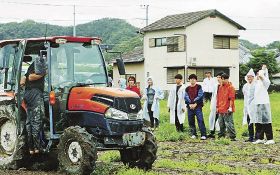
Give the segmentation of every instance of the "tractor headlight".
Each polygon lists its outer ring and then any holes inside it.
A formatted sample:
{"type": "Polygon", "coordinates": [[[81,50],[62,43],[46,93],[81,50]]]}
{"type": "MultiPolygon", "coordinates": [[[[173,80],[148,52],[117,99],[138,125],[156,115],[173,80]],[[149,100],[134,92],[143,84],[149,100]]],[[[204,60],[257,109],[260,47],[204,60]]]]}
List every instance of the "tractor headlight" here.
{"type": "Polygon", "coordinates": [[[114,119],[123,120],[128,120],[129,118],[128,119],[128,114],[119,110],[118,110],[114,108],[110,108],[106,111],[105,116],[105,117],[114,119]]]}
{"type": "Polygon", "coordinates": [[[143,118],[143,110],[141,109],[137,114],[137,118],[135,119],[139,120],[142,120],[143,118]]]}

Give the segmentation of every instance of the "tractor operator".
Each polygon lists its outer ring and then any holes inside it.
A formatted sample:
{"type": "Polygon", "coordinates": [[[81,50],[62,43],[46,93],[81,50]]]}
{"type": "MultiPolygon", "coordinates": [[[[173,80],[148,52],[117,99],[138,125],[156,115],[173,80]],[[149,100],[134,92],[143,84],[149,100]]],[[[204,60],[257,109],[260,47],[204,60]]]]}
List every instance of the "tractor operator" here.
{"type": "Polygon", "coordinates": [[[43,98],[44,86],[44,79],[46,72],[47,71],[40,71],[45,73],[41,74],[37,74],[37,70],[35,74],[35,69],[36,59],[29,67],[25,75],[21,79],[20,83],[21,87],[25,86],[24,98],[23,98],[26,105],[27,110],[27,114],[26,125],[28,141],[29,151],[30,154],[37,154],[41,151],[39,151],[41,148],[41,143],[40,134],[42,130],[44,113],[44,102],[43,98]]]}

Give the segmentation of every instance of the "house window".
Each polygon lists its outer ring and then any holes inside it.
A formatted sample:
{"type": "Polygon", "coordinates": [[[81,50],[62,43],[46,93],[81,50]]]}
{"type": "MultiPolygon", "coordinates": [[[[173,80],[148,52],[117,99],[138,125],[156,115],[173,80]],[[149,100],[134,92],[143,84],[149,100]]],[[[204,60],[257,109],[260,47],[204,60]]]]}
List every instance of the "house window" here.
{"type": "Polygon", "coordinates": [[[230,77],[230,72],[229,68],[222,67],[224,68],[214,68],[214,75],[215,77],[218,73],[223,72],[229,75],[230,77]]]}
{"type": "Polygon", "coordinates": [[[192,68],[187,68],[187,79],[188,77],[188,76],[192,74],[196,74],[198,79],[197,80],[198,82],[202,82],[205,77],[205,73],[210,71],[211,73],[212,71],[212,76],[216,76],[217,73],[223,72],[229,74],[227,75],[231,75],[229,73],[229,71],[230,73],[229,68],[221,67],[214,68],[206,67],[208,68],[190,67],[192,68]]]}
{"type": "Polygon", "coordinates": [[[166,38],[155,38],[156,47],[166,46],[166,38]]]}
{"type": "Polygon", "coordinates": [[[196,74],[198,79],[197,80],[197,81],[202,82],[205,77],[205,72],[209,72],[210,70],[212,73],[212,69],[210,68],[188,68],[187,71],[187,77],[188,79],[189,75],[194,74],[196,74]]]}
{"type": "Polygon", "coordinates": [[[185,35],[181,35],[183,36],[179,36],[167,37],[166,42],[167,48],[167,52],[181,52],[185,51],[185,47],[186,49],[185,45],[186,41],[185,43],[185,35]]]}
{"type": "Polygon", "coordinates": [[[185,68],[181,67],[181,68],[176,67],[178,68],[167,68],[167,84],[175,84],[175,78],[174,78],[177,74],[181,74],[183,77],[183,82],[185,82],[185,68]]]}
{"type": "Polygon", "coordinates": [[[239,46],[238,41],[239,43],[238,39],[238,36],[228,36],[214,35],[213,44],[213,48],[216,49],[238,49],[238,44],[239,46]]]}
{"type": "Polygon", "coordinates": [[[164,38],[150,38],[149,41],[149,47],[157,47],[166,46],[166,37],[162,37],[164,38]]]}

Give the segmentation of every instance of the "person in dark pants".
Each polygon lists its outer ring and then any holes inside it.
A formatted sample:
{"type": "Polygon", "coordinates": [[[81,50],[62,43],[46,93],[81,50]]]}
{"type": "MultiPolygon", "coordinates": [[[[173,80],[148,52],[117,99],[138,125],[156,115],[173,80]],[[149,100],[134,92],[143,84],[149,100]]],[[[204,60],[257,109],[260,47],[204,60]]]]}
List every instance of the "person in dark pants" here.
{"type": "Polygon", "coordinates": [[[243,125],[248,124],[248,128],[249,136],[248,140],[245,141],[248,142],[254,142],[256,137],[254,133],[254,123],[251,123],[251,118],[255,117],[253,116],[255,112],[254,101],[254,95],[256,83],[256,81],[254,81],[255,75],[253,69],[250,69],[245,78],[245,80],[248,82],[243,86],[242,91],[244,95],[244,100],[243,121],[243,125]]]}
{"type": "Polygon", "coordinates": [[[217,81],[217,82],[214,86],[212,95],[210,105],[210,109],[209,122],[209,126],[210,134],[206,137],[211,138],[215,138],[216,124],[218,120],[219,115],[218,115],[216,107],[217,107],[217,95],[220,85],[222,85],[222,81],[221,76],[224,72],[220,72],[216,75],[217,81]]]}
{"type": "Polygon", "coordinates": [[[21,83],[20,81],[21,86],[25,86],[24,101],[26,105],[27,109],[27,116],[26,123],[27,137],[29,149],[30,154],[38,153],[41,148],[40,133],[42,130],[42,121],[45,114],[44,113],[43,90],[44,92],[44,76],[46,75],[40,75],[35,73],[35,62],[33,62],[29,67],[26,74],[21,79],[21,83]]]}
{"type": "Polygon", "coordinates": [[[213,89],[216,83],[212,77],[212,72],[210,71],[209,71],[205,72],[205,74],[206,78],[203,81],[202,85],[202,89],[204,93],[204,101],[206,104],[206,102],[211,100],[212,95],[213,91],[213,89]]]}
{"type": "Polygon", "coordinates": [[[202,109],[203,105],[203,93],[201,85],[197,84],[197,77],[194,73],[189,76],[190,86],[186,87],[185,102],[187,104],[188,114],[188,121],[191,134],[191,138],[196,138],[197,136],[195,122],[195,116],[196,116],[201,135],[201,140],[206,140],[206,129],[203,117],[202,109]]]}
{"type": "Polygon", "coordinates": [[[170,113],[170,123],[175,124],[177,132],[183,132],[184,128],[183,129],[183,124],[185,121],[185,116],[186,106],[184,98],[185,96],[185,88],[183,84],[183,78],[181,74],[177,74],[175,77],[175,81],[176,85],[174,87],[173,86],[169,92],[168,100],[167,104],[168,110],[170,113]]]}
{"type": "Polygon", "coordinates": [[[144,90],[142,99],[144,100],[143,109],[143,111],[144,119],[150,123],[151,128],[158,127],[159,125],[160,107],[160,103],[159,105],[160,100],[164,98],[164,94],[162,90],[158,87],[155,86],[152,77],[148,77],[147,80],[147,82],[148,86],[144,90]]]}
{"type": "Polygon", "coordinates": [[[273,140],[272,119],[270,103],[269,95],[267,90],[270,86],[270,82],[268,74],[268,70],[266,66],[267,65],[263,65],[261,70],[258,72],[257,77],[255,88],[254,96],[255,112],[254,119],[253,117],[251,123],[255,123],[256,127],[256,134],[257,140],[252,143],[257,144],[263,143],[267,145],[271,144],[275,144],[275,141],[273,140]],[[266,136],[267,141],[264,140],[264,133],[266,136]]]}

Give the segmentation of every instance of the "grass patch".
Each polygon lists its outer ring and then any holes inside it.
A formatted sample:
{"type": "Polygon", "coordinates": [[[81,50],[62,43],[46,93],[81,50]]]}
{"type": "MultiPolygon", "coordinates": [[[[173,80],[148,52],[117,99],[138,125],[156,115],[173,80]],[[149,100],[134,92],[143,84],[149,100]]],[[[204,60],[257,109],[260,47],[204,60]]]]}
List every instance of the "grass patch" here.
{"type": "Polygon", "coordinates": [[[214,141],[216,144],[226,145],[229,145],[231,143],[230,139],[225,138],[221,138],[214,141]]]}
{"type": "Polygon", "coordinates": [[[120,155],[119,151],[104,151],[106,152],[102,152],[100,156],[99,155],[98,160],[105,162],[117,162],[121,161],[120,156],[120,155]]]}
{"type": "Polygon", "coordinates": [[[152,171],[146,171],[139,169],[135,168],[131,169],[133,168],[123,168],[119,170],[118,173],[115,174],[120,175],[160,175],[158,174],[162,175],[166,175],[164,173],[160,173],[152,171]]]}

